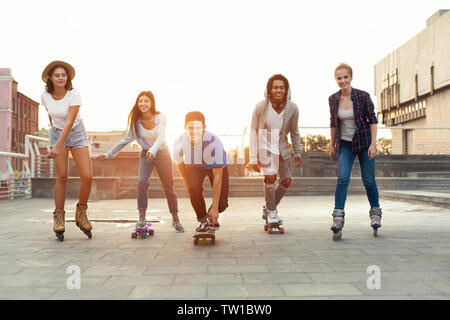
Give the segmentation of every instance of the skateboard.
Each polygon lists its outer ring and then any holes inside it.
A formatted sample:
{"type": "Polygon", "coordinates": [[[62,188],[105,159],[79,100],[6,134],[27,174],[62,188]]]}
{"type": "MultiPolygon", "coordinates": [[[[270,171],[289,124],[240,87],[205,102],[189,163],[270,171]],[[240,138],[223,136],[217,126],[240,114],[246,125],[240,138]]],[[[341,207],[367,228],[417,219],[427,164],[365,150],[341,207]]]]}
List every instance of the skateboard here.
{"type": "Polygon", "coordinates": [[[200,240],[205,241],[205,242],[210,241],[211,246],[212,245],[215,245],[215,230],[209,230],[205,232],[200,232],[194,231],[193,235],[194,241],[194,245],[196,246],[198,245],[200,240]]]}
{"type": "Polygon", "coordinates": [[[279,234],[284,234],[284,227],[281,227],[282,223],[279,223],[269,224],[266,219],[265,225],[264,226],[264,230],[268,232],[270,234],[278,233],[279,234]]]}
{"type": "Polygon", "coordinates": [[[141,238],[147,238],[147,234],[149,236],[154,235],[154,229],[150,229],[151,223],[147,223],[145,227],[141,228],[136,228],[134,232],[131,233],[131,238],[135,239],[139,237],[138,236],[141,238]]]}

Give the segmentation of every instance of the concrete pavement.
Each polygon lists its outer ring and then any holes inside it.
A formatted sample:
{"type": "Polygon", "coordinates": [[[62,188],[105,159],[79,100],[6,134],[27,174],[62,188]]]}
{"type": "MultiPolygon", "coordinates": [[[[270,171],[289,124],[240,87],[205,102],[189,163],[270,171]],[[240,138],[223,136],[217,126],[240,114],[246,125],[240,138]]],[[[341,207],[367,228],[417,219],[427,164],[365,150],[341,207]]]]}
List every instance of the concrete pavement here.
{"type": "MultiPolygon", "coordinates": [[[[230,198],[230,208],[221,216],[221,228],[216,234],[216,245],[193,246],[192,231],[198,224],[188,199],[179,199],[180,218],[187,232],[177,234],[170,226],[170,216],[165,199],[149,199],[150,219],[155,220],[155,235],[147,239],[131,239],[130,235],[137,217],[135,199],[94,201],[89,203],[89,216],[93,221],[93,237],[90,241],[72,222],[66,222],[65,242],[57,241],[52,230],[53,199],[0,201],[0,299],[335,299],[450,299],[450,209],[382,199],[383,225],[377,238],[373,237],[368,218],[368,203],[365,196],[348,196],[343,241],[333,243],[330,229],[333,196],[307,196],[303,197],[285,197],[279,207],[280,215],[284,218],[286,231],[285,235],[270,235],[264,232],[261,214],[262,198],[230,198]],[[77,270],[80,271],[80,289],[75,288],[78,283],[77,270]]],[[[66,219],[73,221],[75,200],[67,200],[66,205],[66,219]]]]}

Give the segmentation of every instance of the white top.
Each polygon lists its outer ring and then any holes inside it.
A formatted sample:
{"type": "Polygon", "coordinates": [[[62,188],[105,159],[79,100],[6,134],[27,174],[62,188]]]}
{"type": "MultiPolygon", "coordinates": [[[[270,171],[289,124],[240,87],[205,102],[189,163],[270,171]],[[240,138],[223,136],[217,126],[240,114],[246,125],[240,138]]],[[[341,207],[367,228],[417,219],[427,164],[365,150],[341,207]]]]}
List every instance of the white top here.
{"type": "Polygon", "coordinates": [[[356,127],[353,108],[346,110],[342,109],[338,109],[338,118],[340,119],[341,131],[340,137],[342,140],[349,141],[351,142],[355,133],[356,127]]]}
{"type": "Polygon", "coordinates": [[[156,141],[157,137],[158,139],[158,134],[156,128],[156,124],[154,128],[149,130],[147,129],[145,129],[142,125],[142,135],[143,137],[150,146],[153,146],[156,141]]]}
{"type": "Polygon", "coordinates": [[[271,103],[269,101],[266,123],[267,128],[267,132],[262,131],[260,135],[260,149],[268,150],[273,154],[280,155],[279,140],[281,131],[283,123],[285,109],[279,114],[274,110],[271,103]],[[275,143],[270,143],[273,141],[275,143]]]}
{"type": "MultiPolygon", "coordinates": [[[[77,89],[73,89],[67,91],[66,95],[60,100],[56,100],[46,91],[41,94],[41,102],[46,108],[48,113],[52,119],[52,125],[60,129],[64,127],[70,106],[81,106],[82,102],[81,97],[77,89]]],[[[76,127],[82,120],[79,112],[73,124],[73,127],[76,127]]]]}

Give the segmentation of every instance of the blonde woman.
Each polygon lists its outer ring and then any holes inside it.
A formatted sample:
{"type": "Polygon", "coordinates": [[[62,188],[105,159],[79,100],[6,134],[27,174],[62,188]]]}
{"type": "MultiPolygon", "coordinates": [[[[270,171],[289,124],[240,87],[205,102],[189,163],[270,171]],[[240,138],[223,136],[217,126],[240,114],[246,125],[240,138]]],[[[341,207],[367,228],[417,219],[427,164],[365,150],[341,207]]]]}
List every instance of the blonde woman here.
{"type": "Polygon", "coordinates": [[[333,212],[333,223],[331,227],[333,234],[333,240],[341,240],[345,214],[344,210],[351,173],[355,157],[358,156],[361,170],[362,179],[370,205],[369,214],[375,237],[377,233],[377,229],[381,227],[381,210],[379,202],[379,195],[375,178],[375,167],[377,124],[377,120],[374,110],[374,106],[369,93],[351,87],[353,73],[352,69],[348,64],[342,63],[335,70],[335,78],[340,90],[329,97],[331,142],[330,147],[330,158],[338,163],[338,177],[335,195],[335,206],[333,212]]]}

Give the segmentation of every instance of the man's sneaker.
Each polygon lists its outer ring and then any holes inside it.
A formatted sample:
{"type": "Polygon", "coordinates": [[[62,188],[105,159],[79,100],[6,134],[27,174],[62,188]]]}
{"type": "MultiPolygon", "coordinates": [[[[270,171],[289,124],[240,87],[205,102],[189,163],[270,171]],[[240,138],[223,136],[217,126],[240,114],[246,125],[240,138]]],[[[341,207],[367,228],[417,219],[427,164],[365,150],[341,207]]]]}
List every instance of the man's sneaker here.
{"type": "Polygon", "coordinates": [[[196,232],[207,232],[209,229],[208,225],[208,221],[205,221],[200,223],[199,227],[196,228],[196,232]]]}
{"type": "Polygon", "coordinates": [[[179,220],[172,220],[172,224],[171,225],[176,231],[180,232],[184,232],[184,229],[179,220]]]}

